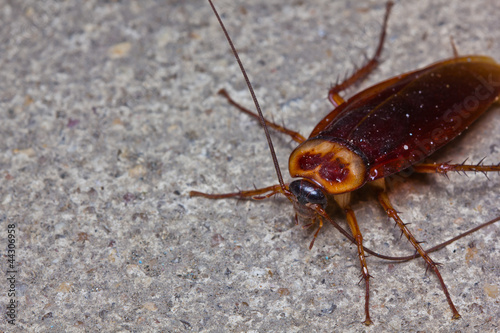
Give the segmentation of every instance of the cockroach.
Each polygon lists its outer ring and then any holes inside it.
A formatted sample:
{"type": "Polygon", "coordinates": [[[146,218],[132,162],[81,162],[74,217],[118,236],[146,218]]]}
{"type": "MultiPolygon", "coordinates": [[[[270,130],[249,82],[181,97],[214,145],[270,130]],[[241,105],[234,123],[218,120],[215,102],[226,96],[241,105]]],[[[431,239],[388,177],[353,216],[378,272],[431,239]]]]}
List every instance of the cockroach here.
{"type": "Polygon", "coordinates": [[[296,221],[306,222],[306,226],[318,225],[310,245],[310,249],[325,222],[331,223],[356,245],[363,279],[365,284],[365,325],[371,325],[369,309],[369,284],[370,276],[365,258],[365,252],[387,259],[408,260],[420,256],[437,277],[452,313],[452,319],[459,319],[460,315],[453,302],[436,262],[431,259],[429,253],[479,229],[497,222],[500,218],[494,219],[433,248],[425,250],[412,234],[389,200],[386,184],[387,177],[410,169],[416,173],[433,173],[446,175],[450,172],[500,172],[500,165],[433,163],[423,163],[425,159],[458,136],[500,97],[500,65],[490,57],[477,55],[459,56],[454,46],[454,57],[430,65],[424,68],[402,74],[377,84],[345,100],[340,96],[341,92],[365,78],[378,65],[385,39],[388,19],[393,3],[388,1],[377,48],[373,56],[361,67],[343,81],[332,86],[328,93],[328,98],[335,108],[315,126],[307,139],[298,133],[265,119],[245,70],[231,39],[212,1],[208,0],[223,31],[243,75],[258,113],[246,109],[237,103],[222,89],[221,93],[229,102],[243,112],[259,120],[264,130],[275,168],[279,184],[257,189],[223,194],[213,194],[191,191],[189,196],[199,196],[211,199],[235,198],[260,200],[279,194],[283,195],[293,203],[296,221]],[[375,187],[378,200],[389,218],[394,221],[417,252],[414,256],[394,258],[379,255],[363,246],[363,239],[355,214],[350,205],[352,192],[368,185],[375,187]],[[289,170],[291,178],[298,178],[288,183],[284,182],[269,133],[268,126],[287,135],[300,144],[289,156],[289,170]],[[335,204],[344,210],[351,234],[344,230],[332,219],[327,211],[335,204]]]}

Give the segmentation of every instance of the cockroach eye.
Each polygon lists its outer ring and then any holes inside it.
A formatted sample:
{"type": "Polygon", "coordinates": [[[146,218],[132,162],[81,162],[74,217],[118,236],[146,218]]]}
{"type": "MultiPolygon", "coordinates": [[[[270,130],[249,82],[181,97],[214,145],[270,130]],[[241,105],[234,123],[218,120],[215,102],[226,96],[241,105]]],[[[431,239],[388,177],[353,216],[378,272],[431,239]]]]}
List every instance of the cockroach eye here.
{"type": "Polygon", "coordinates": [[[289,189],[295,196],[298,202],[303,205],[309,204],[317,204],[323,207],[327,206],[327,198],[319,186],[306,180],[302,179],[300,180],[296,180],[290,183],[289,189]]]}

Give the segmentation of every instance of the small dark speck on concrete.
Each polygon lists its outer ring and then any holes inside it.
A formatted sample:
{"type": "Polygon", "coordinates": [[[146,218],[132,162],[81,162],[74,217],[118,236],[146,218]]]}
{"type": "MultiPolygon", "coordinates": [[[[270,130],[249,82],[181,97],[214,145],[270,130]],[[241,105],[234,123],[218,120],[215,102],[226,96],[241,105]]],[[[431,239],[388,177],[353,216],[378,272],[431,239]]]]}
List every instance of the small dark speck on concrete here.
{"type": "Polygon", "coordinates": [[[190,329],[192,327],[190,323],[186,321],[182,320],[179,321],[184,325],[185,330],[186,329],[190,329]]]}

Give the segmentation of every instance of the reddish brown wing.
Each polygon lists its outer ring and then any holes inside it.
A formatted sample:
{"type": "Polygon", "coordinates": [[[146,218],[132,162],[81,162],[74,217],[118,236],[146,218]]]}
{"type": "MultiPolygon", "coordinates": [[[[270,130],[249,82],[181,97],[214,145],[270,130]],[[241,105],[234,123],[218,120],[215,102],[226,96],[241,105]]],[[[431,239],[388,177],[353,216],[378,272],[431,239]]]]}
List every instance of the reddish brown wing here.
{"type": "Polygon", "coordinates": [[[422,160],[457,136],[479,117],[500,96],[500,65],[490,58],[481,56],[470,56],[451,59],[434,64],[423,69],[401,75],[378,84],[355,95],[324,118],[312,132],[310,137],[332,138],[345,140],[365,154],[369,164],[370,171],[369,180],[381,178],[400,171],[422,160]]]}

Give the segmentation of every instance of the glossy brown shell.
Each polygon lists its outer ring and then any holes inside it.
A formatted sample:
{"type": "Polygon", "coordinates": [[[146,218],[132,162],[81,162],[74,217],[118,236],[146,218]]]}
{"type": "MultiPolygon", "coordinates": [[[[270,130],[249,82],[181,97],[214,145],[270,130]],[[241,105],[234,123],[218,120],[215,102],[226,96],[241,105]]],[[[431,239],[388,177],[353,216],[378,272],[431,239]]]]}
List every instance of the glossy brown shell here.
{"type": "MultiPolygon", "coordinates": [[[[461,133],[481,115],[493,102],[497,101],[500,93],[500,66],[493,59],[483,56],[465,56],[439,62],[422,69],[395,77],[371,87],[357,94],[339,106],[324,118],[315,128],[307,141],[320,139],[332,142],[343,142],[361,157],[366,163],[366,175],[362,183],[382,178],[405,169],[419,162],[449,142],[461,133]]],[[[295,170],[293,177],[306,177],[295,170]]]]}

